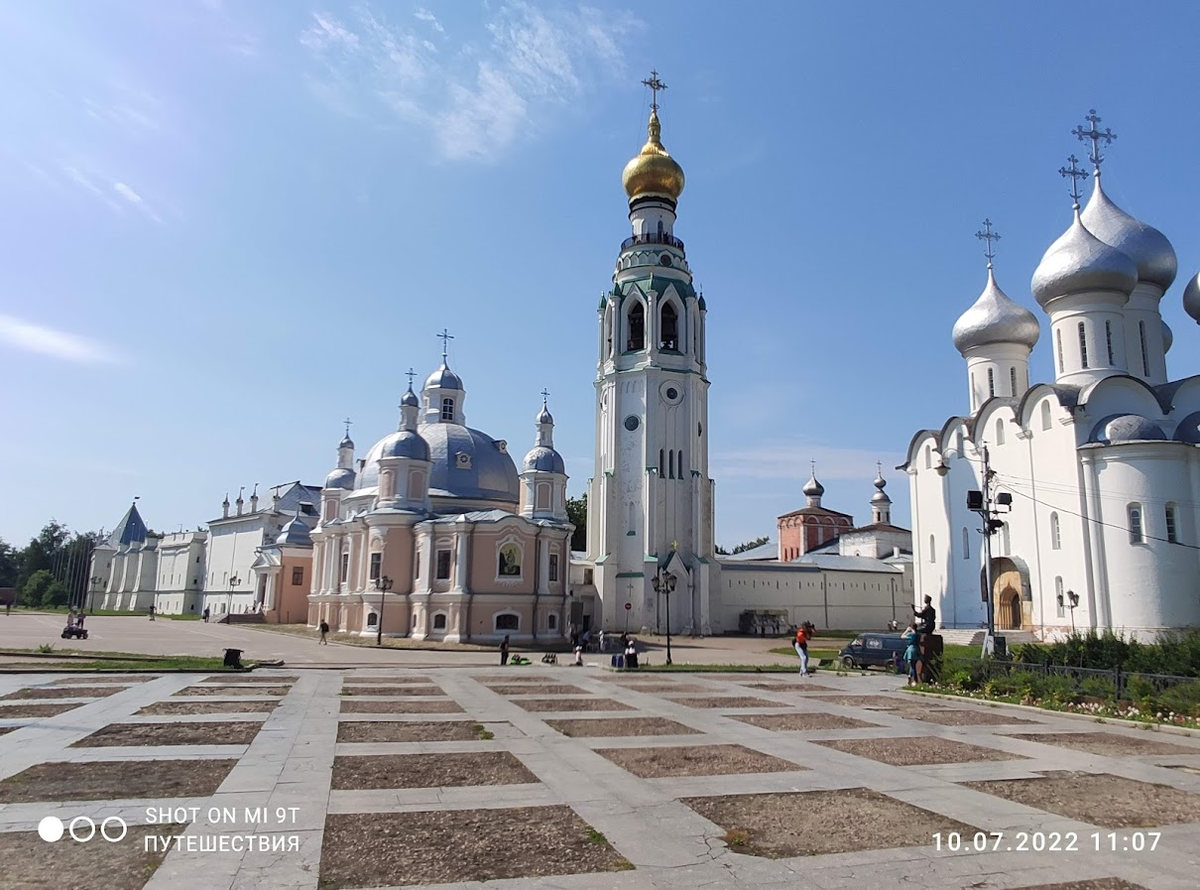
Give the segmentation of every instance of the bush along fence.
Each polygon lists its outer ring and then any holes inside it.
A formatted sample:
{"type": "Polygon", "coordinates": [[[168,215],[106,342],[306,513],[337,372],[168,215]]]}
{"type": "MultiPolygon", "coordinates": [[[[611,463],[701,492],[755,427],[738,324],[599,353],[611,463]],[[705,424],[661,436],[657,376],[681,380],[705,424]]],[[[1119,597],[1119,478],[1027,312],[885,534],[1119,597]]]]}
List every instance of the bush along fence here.
{"type": "Polygon", "coordinates": [[[1011,702],[1082,714],[1200,728],[1200,630],[1177,633],[1157,644],[1123,640],[1115,635],[1079,635],[1049,646],[1028,645],[1018,648],[1014,660],[945,658],[937,689],[971,697],[1011,702]],[[1160,670],[1169,666],[1173,671],[1160,670]]]}

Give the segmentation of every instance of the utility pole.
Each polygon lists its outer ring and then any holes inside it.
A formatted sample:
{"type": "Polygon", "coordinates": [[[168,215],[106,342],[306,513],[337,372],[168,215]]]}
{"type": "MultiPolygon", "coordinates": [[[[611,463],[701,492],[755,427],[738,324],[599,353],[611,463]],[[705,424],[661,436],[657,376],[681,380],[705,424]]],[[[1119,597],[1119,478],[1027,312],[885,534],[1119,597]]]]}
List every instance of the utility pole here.
{"type": "Polygon", "coordinates": [[[989,448],[985,444],[982,448],[982,467],[981,490],[972,490],[967,493],[967,509],[979,514],[982,522],[983,547],[982,552],[984,564],[983,569],[987,622],[987,632],[983,646],[983,657],[994,655],[996,647],[993,568],[992,561],[992,536],[1006,524],[999,519],[1000,511],[995,508],[1001,506],[1011,509],[1012,497],[1010,493],[1003,492],[993,497],[992,485],[995,475],[990,466],[989,448]]]}

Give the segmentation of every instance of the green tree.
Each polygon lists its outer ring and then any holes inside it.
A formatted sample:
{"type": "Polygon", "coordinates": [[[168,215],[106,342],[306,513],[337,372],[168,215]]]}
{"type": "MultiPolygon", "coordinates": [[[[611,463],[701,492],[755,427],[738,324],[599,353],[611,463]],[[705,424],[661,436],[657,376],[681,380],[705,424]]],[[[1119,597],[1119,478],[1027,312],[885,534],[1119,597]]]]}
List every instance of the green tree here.
{"type": "Polygon", "coordinates": [[[20,571],[21,552],[0,538],[0,587],[16,587],[20,571]]]}
{"type": "Polygon", "coordinates": [[[568,497],[566,507],[569,521],[575,526],[571,541],[571,550],[576,551],[587,551],[587,496],[586,492],[578,498],[568,497]]]}
{"type": "Polygon", "coordinates": [[[47,592],[55,582],[49,569],[40,569],[31,575],[20,589],[21,598],[24,603],[34,606],[40,606],[47,592]]]}
{"type": "Polygon", "coordinates": [[[720,546],[716,546],[716,553],[720,555],[730,555],[739,554],[763,545],[769,542],[769,536],[763,536],[739,544],[734,546],[730,551],[720,546]]]}
{"type": "MultiPolygon", "coordinates": [[[[37,537],[33,538],[21,553],[20,566],[16,586],[23,591],[30,580],[35,574],[43,570],[52,571],[55,567],[56,558],[60,557],[70,534],[67,527],[52,519],[43,528],[37,537]]],[[[25,600],[35,605],[39,600],[25,600]]]]}

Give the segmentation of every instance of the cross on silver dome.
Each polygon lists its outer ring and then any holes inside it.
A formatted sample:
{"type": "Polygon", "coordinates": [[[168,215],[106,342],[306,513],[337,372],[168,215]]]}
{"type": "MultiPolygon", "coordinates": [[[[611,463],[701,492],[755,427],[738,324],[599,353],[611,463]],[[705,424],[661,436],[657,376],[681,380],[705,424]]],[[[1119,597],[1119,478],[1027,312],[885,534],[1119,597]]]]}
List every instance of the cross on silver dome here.
{"type": "Polygon", "coordinates": [[[656,69],[652,69],[650,78],[642,81],[643,84],[652,89],[652,111],[657,112],[658,108],[657,97],[657,93],[661,90],[667,89],[667,85],[660,80],[656,69]]]}
{"type": "Polygon", "coordinates": [[[1077,209],[1081,195],[1080,196],[1079,185],[1079,180],[1087,178],[1088,174],[1084,171],[1077,168],[1078,160],[1072,153],[1068,159],[1071,168],[1061,167],[1059,171],[1060,175],[1071,179],[1071,189],[1070,194],[1073,199],[1074,205],[1077,209]]]}
{"type": "Polygon", "coordinates": [[[416,373],[411,366],[405,374],[408,378],[409,384],[409,388],[411,391],[413,387],[413,383],[416,373]]]}
{"type": "Polygon", "coordinates": [[[345,425],[345,436],[349,439],[349,435],[350,427],[353,422],[348,416],[343,422],[345,425]]]}
{"type": "Polygon", "coordinates": [[[985,218],[984,223],[984,231],[975,233],[975,238],[986,241],[985,255],[988,260],[988,268],[992,268],[992,261],[995,255],[992,242],[1000,240],[1000,234],[992,231],[991,226],[990,218],[985,218]]]}
{"type": "Polygon", "coordinates": [[[1093,165],[1098,176],[1104,158],[1099,152],[1099,142],[1104,141],[1106,145],[1110,145],[1117,136],[1110,128],[1100,131],[1097,126],[1101,120],[1094,109],[1090,109],[1088,114],[1085,118],[1089,125],[1089,129],[1085,130],[1081,124],[1071,131],[1081,141],[1091,141],[1092,145],[1089,155],[1089,159],[1093,165]]]}
{"type": "Polygon", "coordinates": [[[450,339],[454,339],[454,335],[448,334],[448,329],[444,328],[443,331],[436,336],[443,340],[443,346],[442,353],[443,363],[447,359],[448,349],[448,342],[450,339]]]}
{"type": "Polygon", "coordinates": [[[543,396],[543,402],[544,406],[546,406],[549,394],[551,393],[546,389],[544,387],[540,394],[543,396]]]}

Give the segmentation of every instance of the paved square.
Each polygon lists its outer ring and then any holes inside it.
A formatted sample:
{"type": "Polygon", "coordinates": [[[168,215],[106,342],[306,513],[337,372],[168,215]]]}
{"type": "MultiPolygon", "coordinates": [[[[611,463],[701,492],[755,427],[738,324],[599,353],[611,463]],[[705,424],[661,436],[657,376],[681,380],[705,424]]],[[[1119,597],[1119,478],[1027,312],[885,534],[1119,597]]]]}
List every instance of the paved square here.
{"type": "Polygon", "coordinates": [[[0,855],[20,863],[0,874],[0,886],[142,890],[322,890],[468,882],[454,890],[681,890],[692,887],[837,890],[915,885],[943,890],[1010,890],[1046,887],[1193,890],[1200,865],[1200,739],[1166,731],[1152,734],[1046,712],[899,695],[903,677],[821,675],[821,691],[796,678],[715,674],[626,676],[591,667],[532,665],[520,671],[455,662],[439,651],[369,653],[396,662],[368,667],[287,668],[240,675],[162,674],[127,682],[46,674],[0,674],[0,696],[21,695],[0,706],[0,804],[0,855]],[[38,840],[35,829],[47,815],[80,826],[119,818],[128,826],[128,839],[100,846],[38,840]],[[974,848],[976,837],[1075,831],[1083,848],[1078,854],[974,848]],[[1160,831],[1153,854],[1094,847],[1091,835],[1160,831]],[[41,695],[82,689],[105,693],[47,701],[41,695]],[[80,851],[94,850],[89,873],[80,851]]]}

